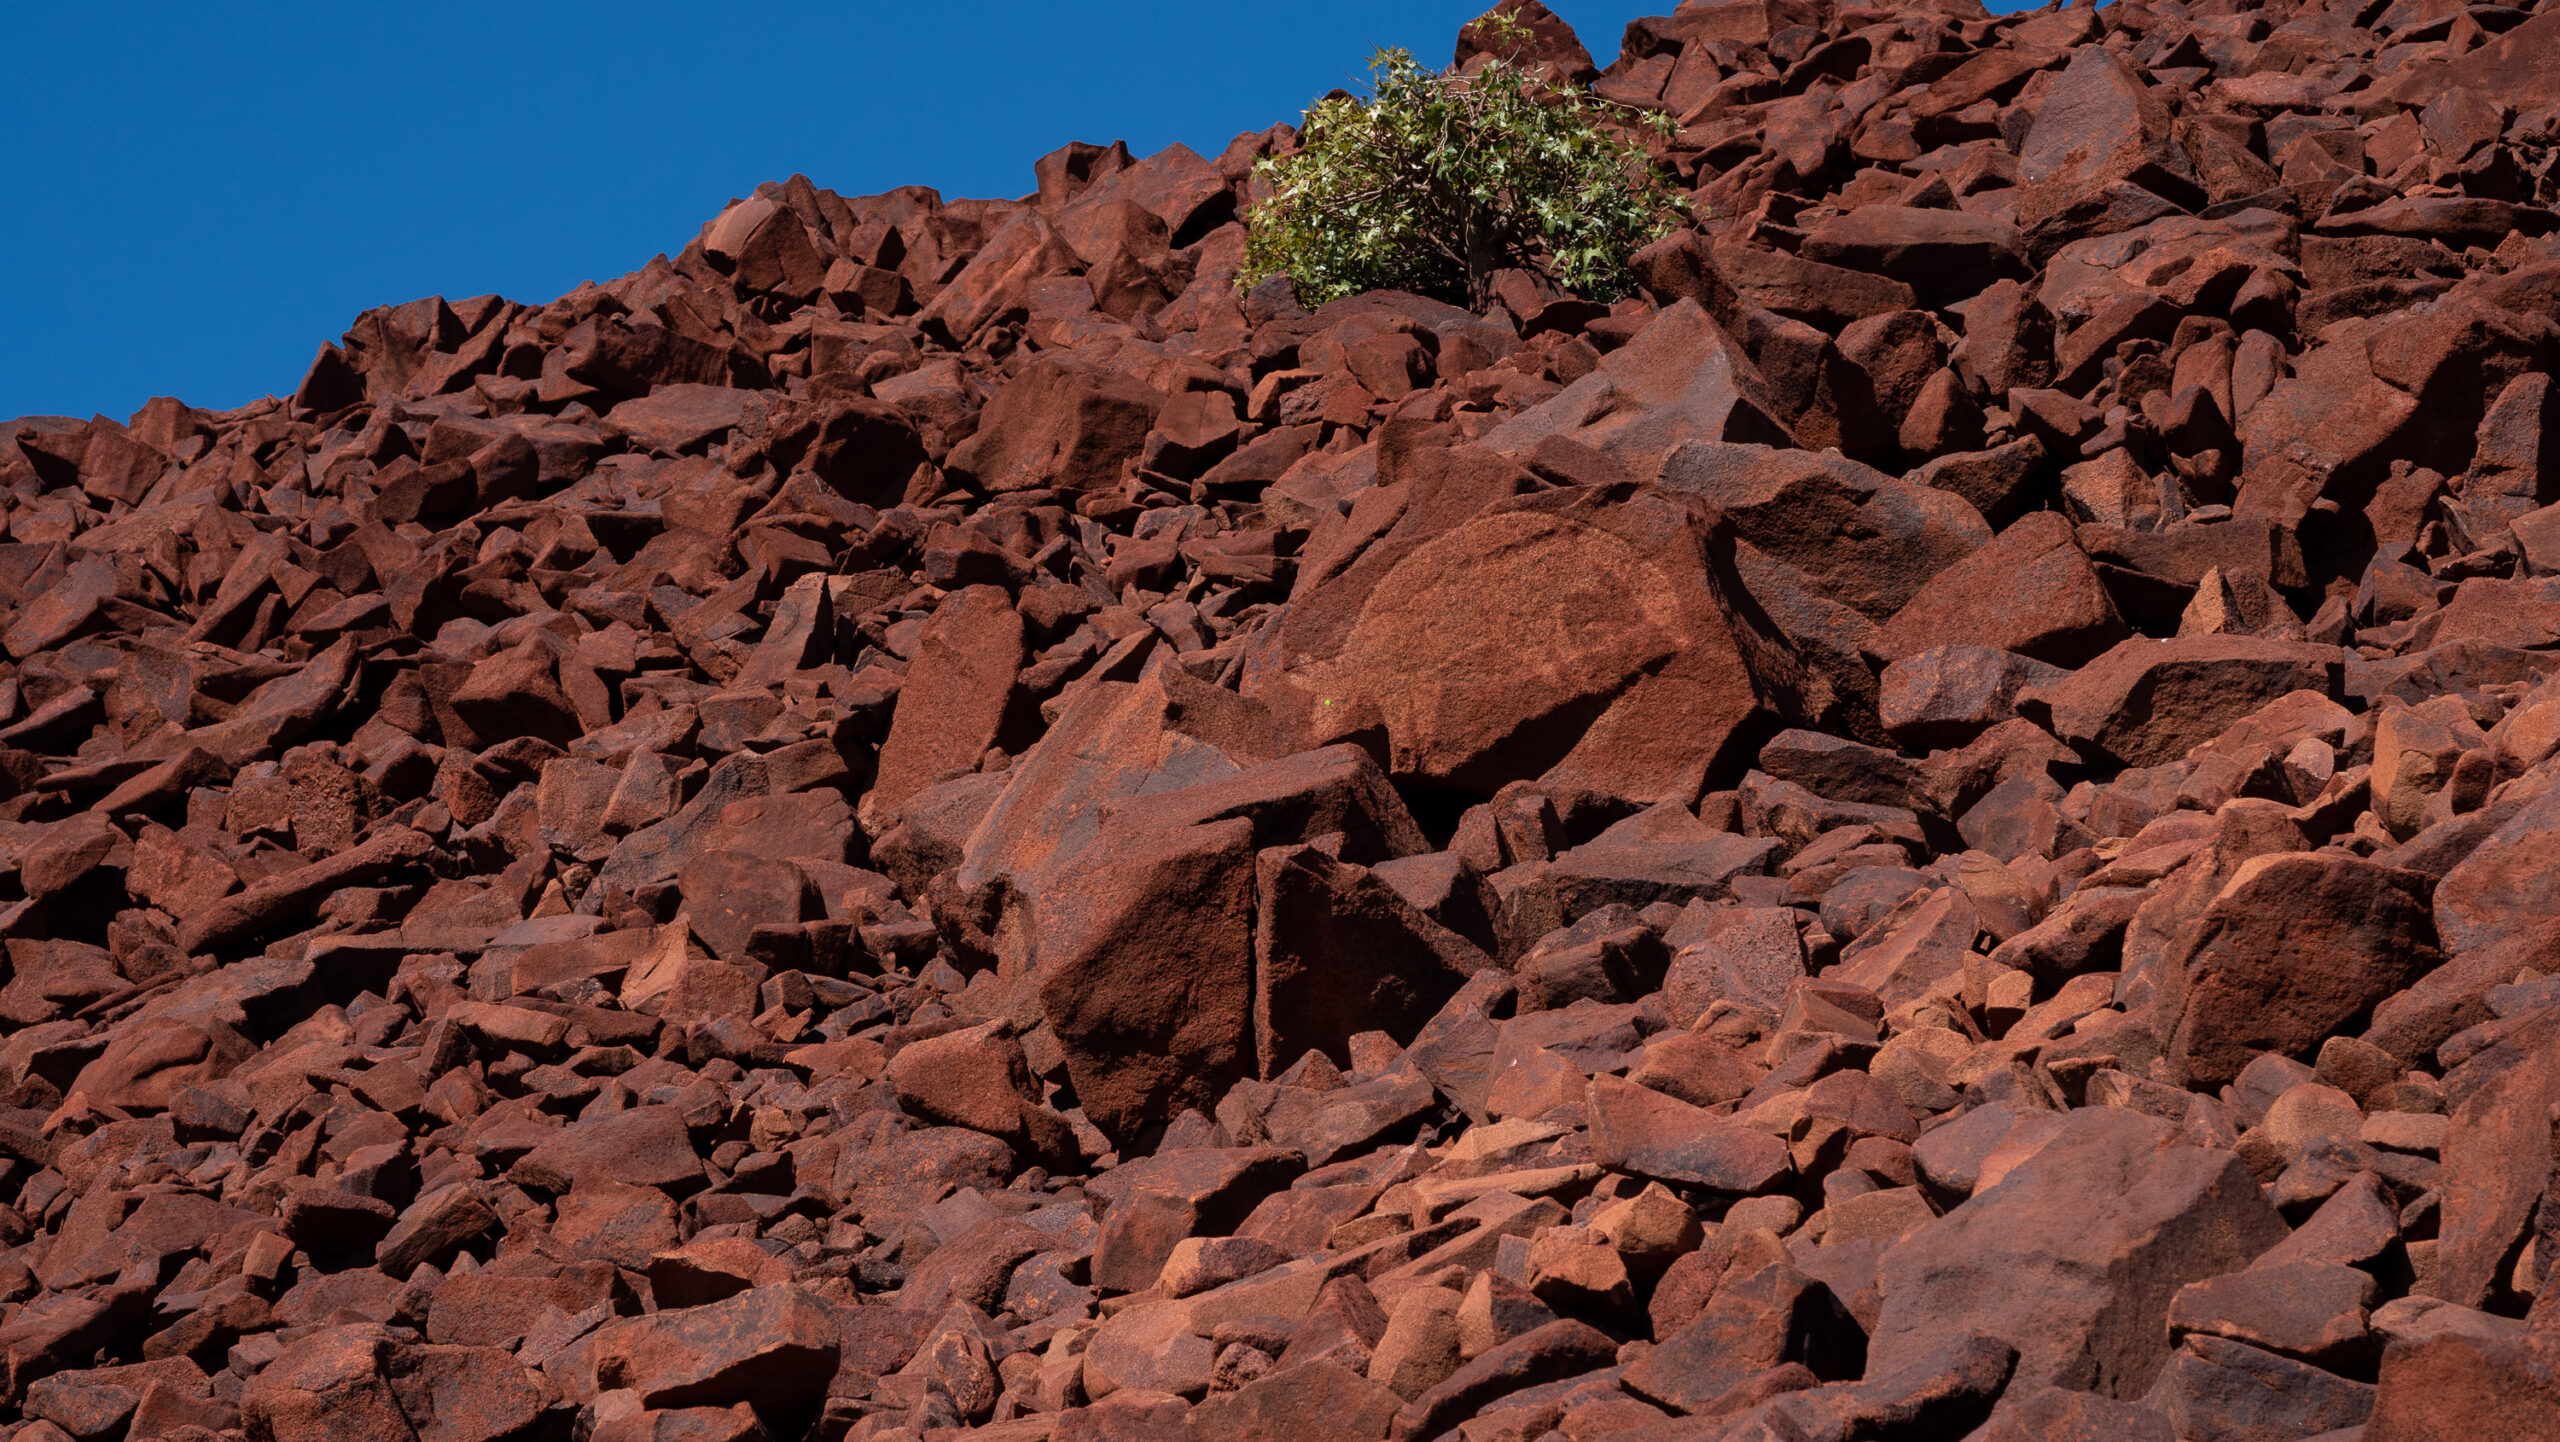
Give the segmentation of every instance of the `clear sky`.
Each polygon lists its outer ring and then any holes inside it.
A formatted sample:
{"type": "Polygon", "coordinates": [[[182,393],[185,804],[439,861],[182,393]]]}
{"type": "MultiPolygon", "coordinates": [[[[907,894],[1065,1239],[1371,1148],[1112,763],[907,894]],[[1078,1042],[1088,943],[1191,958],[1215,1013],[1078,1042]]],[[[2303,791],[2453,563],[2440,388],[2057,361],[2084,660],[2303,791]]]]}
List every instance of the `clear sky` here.
{"type": "MultiPolygon", "coordinates": [[[[1358,76],[1371,47],[1397,43],[1446,64],[1458,27],[1489,0],[1118,0],[1094,6],[1003,0],[559,4],[543,0],[238,5],[0,0],[0,52],[10,56],[0,120],[0,418],[37,413],[128,415],[153,394],[224,408],[295,387],[316,348],[368,307],[435,294],[541,301],[679,249],[730,198],[797,171],[848,195],[921,182],[952,196],[1026,194],[1035,158],[1069,140],[1124,140],[1140,155],[1179,140],[1212,155],[1236,133],[1294,117],[1309,99],[1358,76]]],[[[1672,0],[1550,0],[1605,65],[1629,18],[1668,11],[1672,0]]]]}

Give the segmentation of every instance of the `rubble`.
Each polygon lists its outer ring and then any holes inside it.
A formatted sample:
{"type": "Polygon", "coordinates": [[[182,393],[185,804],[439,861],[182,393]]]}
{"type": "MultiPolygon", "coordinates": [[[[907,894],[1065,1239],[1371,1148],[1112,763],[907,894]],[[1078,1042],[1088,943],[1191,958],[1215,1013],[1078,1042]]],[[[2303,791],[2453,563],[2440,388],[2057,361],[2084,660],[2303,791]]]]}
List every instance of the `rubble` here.
{"type": "Polygon", "coordinates": [[[1019,202],[763,184],[673,256],[545,304],[433,298],[365,313],[284,399],[0,425],[0,1442],[1003,1439],[2426,1438],[2547,1435],[2555,1389],[2560,963],[2549,921],[2560,733],[2560,450],[2550,378],[2560,323],[2560,18],[2536,5],[2117,2],[1992,16],[1971,1],[1694,0],[1632,25],[1608,68],[1536,0],[1509,0],[1539,73],[1672,118],[1647,144],[1693,196],[1695,223],[1637,256],[1640,293],[1602,306],[1510,274],[1484,313],[1388,291],[1303,310],[1283,285],[1237,289],[1254,160],[1295,143],[1285,124],[1208,155],[1067,145],[1019,202]]]}

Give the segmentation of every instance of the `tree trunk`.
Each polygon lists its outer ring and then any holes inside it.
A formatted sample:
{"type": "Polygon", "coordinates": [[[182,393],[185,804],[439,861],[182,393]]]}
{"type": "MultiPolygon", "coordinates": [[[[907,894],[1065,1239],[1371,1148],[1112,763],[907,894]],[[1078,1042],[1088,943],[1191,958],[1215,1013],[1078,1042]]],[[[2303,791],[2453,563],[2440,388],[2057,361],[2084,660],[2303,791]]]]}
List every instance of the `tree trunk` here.
{"type": "Polygon", "coordinates": [[[1466,210],[1464,242],[1469,300],[1472,308],[1482,312],[1491,302],[1490,277],[1504,266],[1505,257],[1498,220],[1488,207],[1469,205],[1466,210]]]}

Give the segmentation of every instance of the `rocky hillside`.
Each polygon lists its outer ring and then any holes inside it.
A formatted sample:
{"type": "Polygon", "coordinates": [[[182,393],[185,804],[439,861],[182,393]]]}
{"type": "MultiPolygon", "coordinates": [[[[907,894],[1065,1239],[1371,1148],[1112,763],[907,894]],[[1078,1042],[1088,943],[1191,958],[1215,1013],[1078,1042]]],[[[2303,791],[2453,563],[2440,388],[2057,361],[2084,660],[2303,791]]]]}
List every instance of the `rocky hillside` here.
{"type": "Polygon", "coordinates": [[[429,299],[363,314],[285,401],[0,424],[0,1203],[0,1442],[841,1442],[976,1435],[1019,1442],[2529,1439],[2560,1434],[2560,769],[2559,6],[2146,0],[1991,17],[1971,1],[1697,0],[1633,25],[1607,71],[1539,4],[1512,0],[1545,71],[1678,121],[1655,145],[1699,219],[1637,257],[1644,295],[1603,307],[1506,272],[1484,314],[1394,292],[1301,310],[1284,283],[1236,290],[1255,159],[1294,143],[1285,125],[1204,156],[1068,145],[1019,202],[766,184],[669,259],[545,304],[429,299]]]}

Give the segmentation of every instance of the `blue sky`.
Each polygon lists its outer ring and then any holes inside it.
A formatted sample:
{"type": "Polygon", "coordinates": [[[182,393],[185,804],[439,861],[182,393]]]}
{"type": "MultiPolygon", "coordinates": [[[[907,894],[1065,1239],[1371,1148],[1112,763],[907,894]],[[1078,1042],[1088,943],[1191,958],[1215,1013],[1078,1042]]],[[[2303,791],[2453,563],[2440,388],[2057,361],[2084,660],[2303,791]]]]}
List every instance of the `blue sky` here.
{"type": "MultiPolygon", "coordinates": [[[[0,418],[33,413],[126,415],[157,393],[219,408],[294,388],[314,351],[367,307],[438,293],[541,301],[679,249],[728,198],[798,170],[848,195],[921,182],[951,195],[1022,195],[1036,157],[1070,140],[1125,140],[1141,155],[1177,140],[1212,154],[1236,133],[1294,117],[1307,100],[1358,75],[1371,47],[1398,43],[1439,64],[1483,0],[1122,1],[1104,5],[948,0],[941,4],[745,3],[287,3],[230,6],[0,0],[0,51],[13,57],[0,97],[0,181],[10,202],[0,233],[0,418]]],[[[1550,0],[1605,65],[1631,17],[1668,12],[1671,0],[1550,0]]]]}
{"type": "MultiPolygon", "coordinates": [[[[11,219],[0,227],[0,418],[35,413],[127,415],[156,393],[222,408],[293,388],[314,351],[367,307],[433,294],[543,300],[679,249],[727,199],[798,170],[849,195],[920,182],[952,195],[1023,195],[1036,157],[1070,140],[1125,140],[1141,155],[1177,140],[1213,154],[1237,132],[1292,118],[1308,99],[1358,74],[1371,46],[1402,43],[1441,63],[1475,3],[1148,1],[1091,6],[987,0],[923,4],[484,3],[188,5],[0,0],[0,51],[14,57],[0,100],[0,175],[11,219]]],[[[1668,11],[1668,0],[1566,0],[1559,7],[1605,64],[1630,17],[1668,11]]]]}

